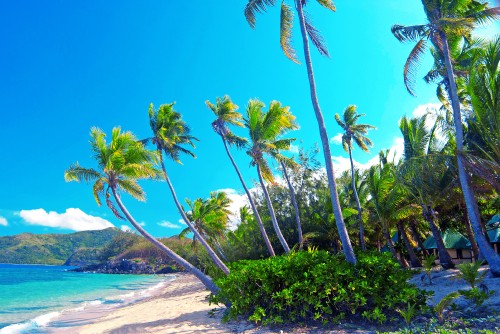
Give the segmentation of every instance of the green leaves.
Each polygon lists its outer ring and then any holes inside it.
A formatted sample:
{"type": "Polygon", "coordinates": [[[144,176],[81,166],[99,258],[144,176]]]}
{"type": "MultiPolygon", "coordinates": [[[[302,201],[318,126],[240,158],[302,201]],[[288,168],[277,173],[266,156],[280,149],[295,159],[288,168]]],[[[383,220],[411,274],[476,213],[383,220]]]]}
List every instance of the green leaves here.
{"type": "Polygon", "coordinates": [[[346,262],[342,256],[329,254],[328,252],[309,249],[284,256],[279,256],[263,260],[234,262],[231,266],[231,274],[218,280],[217,284],[221,289],[220,294],[211,297],[211,301],[216,303],[228,298],[232,304],[227,315],[228,320],[241,316],[253,321],[264,324],[278,324],[284,322],[305,322],[311,320],[319,320],[325,323],[337,321],[344,317],[345,312],[362,315],[369,320],[383,322],[388,311],[402,307],[404,303],[412,303],[416,311],[425,305],[426,294],[405,281],[412,274],[401,269],[388,254],[359,253],[358,264],[354,266],[346,262]]]}
{"type": "Polygon", "coordinates": [[[260,13],[265,12],[268,6],[274,6],[275,4],[275,0],[249,0],[244,10],[244,14],[247,20],[247,21],[252,28],[255,28],[256,19],[255,17],[256,13],[260,13]]]}
{"type": "Polygon", "coordinates": [[[283,1],[281,6],[280,29],[280,44],[282,49],[284,53],[288,58],[296,63],[300,62],[297,60],[295,51],[291,45],[292,34],[293,22],[293,13],[290,7],[283,1]]]}

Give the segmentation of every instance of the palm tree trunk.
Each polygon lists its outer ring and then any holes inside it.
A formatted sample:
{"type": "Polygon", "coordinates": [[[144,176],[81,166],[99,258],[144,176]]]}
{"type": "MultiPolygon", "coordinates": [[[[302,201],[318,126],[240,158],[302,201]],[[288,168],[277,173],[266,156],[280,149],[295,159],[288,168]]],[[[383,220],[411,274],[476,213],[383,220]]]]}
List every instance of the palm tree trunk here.
{"type": "Polygon", "coordinates": [[[308,75],[312,104],[318,124],[324,155],[330,193],[335,220],[339,236],[340,237],[346,259],[349,263],[356,264],[357,261],[354,252],[343,218],[338,197],[337,188],[334,173],[329,144],[329,141],[323,116],[319,104],[316,91],[316,87],[310,54],[309,44],[307,34],[303,10],[302,5],[302,1],[296,1],[296,8],[299,16],[301,32],[308,75]]]}
{"type": "Polygon", "coordinates": [[[434,221],[435,214],[432,207],[427,208],[423,204],[422,209],[424,219],[429,223],[433,237],[434,237],[438,251],[439,259],[441,266],[446,269],[454,268],[454,264],[451,257],[447,251],[442,238],[440,229],[437,226],[434,221]]]}
{"type": "Polygon", "coordinates": [[[246,194],[259,227],[260,231],[265,242],[269,252],[271,256],[275,256],[275,253],[270,241],[263,224],[260,216],[253,200],[250,192],[246,185],[240,172],[230,152],[227,142],[223,136],[221,136],[226,152],[232,164],[235,169],[246,194]]]}
{"type": "Polygon", "coordinates": [[[161,151],[160,153],[160,162],[164,175],[166,181],[169,187],[178,210],[187,226],[188,226],[193,233],[195,238],[201,243],[214,263],[227,275],[230,273],[229,269],[218,256],[215,252],[197,230],[189,220],[181,206],[176,195],[175,190],[170,180],[166,171],[165,165],[164,165],[161,151]]]}
{"type": "Polygon", "coordinates": [[[456,133],[457,156],[458,168],[460,182],[468,213],[477,243],[481,253],[489,264],[491,273],[496,277],[500,277],[500,257],[493,249],[481,232],[481,228],[480,221],[481,219],[470,181],[470,176],[465,169],[465,159],[463,155],[464,145],[463,130],[461,116],[460,106],[454,74],[447,37],[444,32],[441,32],[441,37],[443,44],[443,51],[449,84],[449,91],[452,103],[453,115],[456,133]]]}
{"type": "Polygon", "coordinates": [[[357,207],[358,215],[358,221],[360,232],[359,238],[360,240],[360,245],[363,251],[366,251],[366,248],[364,234],[364,228],[362,220],[362,210],[359,199],[355,183],[355,172],[353,163],[351,147],[349,145],[348,148],[350,158],[351,170],[352,187],[357,207]]]}
{"type": "Polygon", "coordinates": [[[288,176],[288,175],[285,164],[281,162],[282,169],[290,191],[292,203],[295,211],[297,226],[298,231],[299,245],[300,249],[302,249],[303,243],[303,236],[301,224],[300,215],[294,189],[288,176]]]}
{"type": "Polygon", "coordinates": [[[401,221],[400,220],[397,224],[398,230],[408,252],[410,259],[411,267],[422,267],[422,265],[420,261],[416,255],[410,242],[407,235],[403,225],[401,221]]]}
{"type": "Polygon", "coordinates": [[[426,257],[430,255],[423,243],[421,236],[416,227],[416,225],[415,221],[410,221],[410,229],[412,232],[413,236],[417,242],[417,243],[419,247],[422,251],[422,254],[426,257]]]}
{"type": "Polygon", "coordinates": [[[203,273],[197,268],[180,256],[170,249],[165,245],[151,235],[145,230],[142,227],[131,215],[126,208],[122,202],[119,195],[114,187],[111,187],[113,195],[119,207],[127,219],[141,235],[163,252],[171,259],[176,263],[198,278],[205,286],[209,290],[214,294],[218,293],[220,289],[214,284],[210,277],[209,277],[203,273]]]}
{"type": "Polygon", "coordinates": [[[466,212],[465,213],[465,224],[467,235],[471,244],[471,247],[474,255],[474,259],[477,260],[480,252],[475,238],[474,235],[469,218],[466,212]]]}
{"type": "Polygon", "coordinates": [[[263,180],[260,168],[260,167],[257,163],[257,170],[260,183],[262,187],[267,204],[271,219],[274,229],[278,237],[278,238],[284,249],[287,254],[291,251],[284,237],[281,232],[279,225],[278,225],[276,217],[269,194],[263,180]]]}
{"type": "Polygon", "coordinates": [[[386,243],[390,251],[393,256],[398,262],[401,266],[402,267],[404,267],[404,265],[397,255],[394,244],[392,240],[388,230],[385,225],[385,223],[382,223],[383,227],[382,228],[383,235],[386,241],[386,243]]]}

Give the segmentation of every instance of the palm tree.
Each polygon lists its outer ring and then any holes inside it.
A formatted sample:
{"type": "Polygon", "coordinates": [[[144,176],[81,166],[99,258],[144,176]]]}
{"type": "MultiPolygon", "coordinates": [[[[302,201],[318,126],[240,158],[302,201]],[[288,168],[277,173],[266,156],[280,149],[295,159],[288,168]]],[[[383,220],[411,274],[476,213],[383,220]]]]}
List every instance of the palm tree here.
{"type": "Polygon", "coordinates": [[[288,150],[293,139],[278,139],[279,136],[290,130],[296,129],[295,117],[291,114],[288,107],[283,107],[279,101],[271,101],[268,112],[263,112],[264,104],[258,100],[250,100],[247,107],[247,114],[244,123],[249,132],[250,141],[247,147],[247,154],[252,158],[251,165],[256,167],[259,179],[268,208],[273,226],[278,238],[286,253],[290,253],[290,249],[280,230],[272,203],[267,190],[264,180],[269,183],[274,183],[274,177],[268,163],[263,154],[274,155],[281,150],[288,150]]]}
{"type": "Polygon", "coordinates": [[[299,249],[302,249],[303,245],[303,235],[300,216],[299,208],[297,203],[295,191],[287,171],[287,168],[295,169],[298,168],[298,164],[291,158],[286,158],[281,155],[278,151],[277,153],[273,155],[277,160],[280,163],[283,174],[288,186],[291,198],[292,204],[294,208],[297,226],[299,246],[299,249]]]}
{"type": "Polygon", "coordinates": [[[471,73],[467,87],[473,111],[467,121],[468,125],[468,132],[467,137],[470,153],[475,156],[467,156],[466,164],[475,174],[480,176],[489,182],[496,190],[500,195],[500,86],[500,36],[479,50],[477,60],[471,68],[471,73]]]}
{"type": "MultiPolygon", "coordinates": [[[[308,0],[295,0],[295,8],[299,18],[300,28],[305,59],[308,76],[311,100],[318,125],[324,156],[332,207],[334,214],[338,232],[342,243],[344,254],[348,262],[355,264],[356,259],[343,218],[339,202],[329,143],[329,139],[326,128],[323,115],[318,100],[309,44],[309,39],[322,55],[329,56],[328,51],[319,32],[313,25],[311,21],[306,15],[303,7],[308,4],[308,0]]],[[[294,62],[298,63],[294,50],[291,46],[291,42],[293,23],[293,13],[291,7],[284,0],[281,5],[280,34],[280,43],[285,55],[294,62]]],[[[255,27],[256,18],[255,17],[256,13],[265,11],[268,6],[275,6],[276,0],[249,0],[245,8],[244,13],[247,20],[251,27],[255,27]]],[[[332,11],[335,11],[335,6],[332,0],[316,0],[320,5],[332,11]]]]}
{"type": "Polygon", "coordinates": [[[373,146],[372,142],[366,135],[369,129],[374,129],[374,126],[367,124],[356,124],[358,119],[365,114],[358,114],[356,110],[358,108],[354,105],[349,105],[344,111],[343,117],[342,121],[339,114],[335,114],[335,120],[344,131],[342,138],[342,142],[344,150],[349,153],[351,168],[352,189],[356,202],[358,213],[358,221],[360,232],[360,243],[362,250],[366,250],[364,235],[364,229],[362,219],[362,210],[359,199],[355,183],[355,171],[352,156],[353,140],[359,148],[360,148],[365,152],[369,152],[368,146],[373,146]]]}
{"type": "MultiPolygon", "coordinates": [[[[199,198],[193,201],[186,199],[186,201],[189,207],[189,211],[186,214],[188,218],[192,223],[197,231],[214,247],[218,250],[220,256],[225,258],[219,240],[225,237],[229,221],[229,216],[231,213],[228,208],[232,201],[227,196],[226,192],[211,192],[208,199],[199,198]]],[[[184,237],[192,231],[187,226],[179,235],[180,238],[184,237]]],[[[193,238],[193,243],[197,242],[196,238],[193,238]]]]}
{"type": "Polygon", "coordinates": [[[186,224],[193,233],[195,238],[203,245],[212,260],[225,274],[229,274],[229,269],[220,259],[207,242],[196,229],[185,213],[178,199],[173,186],[168,176],[163,158],[163,154],[175,162],[180,163],[180,154],[183,153],[195,157],[194,153],[182,146],[189,145],[194,146],[193,140],[198,140],[190,134],[190,129],[182,119],[180,114],[173,109],[175,103],[161,105],[159,109],[155,110],[153,104],[151,104],[148,111],[150,122],[150,126],[153,133],[153,137],[143,140],[143,142],[151,142],[156,147],[164,177],[169,187],[178,210],[186,224]]]}
{"type": "Polygon", "coordinates": [[[452,259],[445,247],[441,234],[441,232],[436,223],[437,214],[434,209],[438,201],[447,198],[454,185],[454,179],[450,167],[453,164],[446,150],[450,148],[446,140],[438,140],[436,124],[429,131],[426,125],[427,115],[419,118],[408,119],[404,117],[399,121],[399,126],[404,138],[404,162],[399,166],[398,175],[398,180],[406,189],[418,203],[422,209],[422,216],[429,224],[433,236],[436,242],[441,265],[446,269],[454,267],[452,259]]]}
{"type": "Polygon", "coordinates": [[[111,142],[107,145],[105,132],[97,128],[91,128],[91,148],[99,169],[81,167],[78,163],[71,165],[64,175],[66,181],[84,181],[88,183],[93,182],[93,193],[97,204],[101,206],[101,198],[104,194],[106,204],[119,219],[123,218],[111,199],[112,195],[121,212],[137,231],[175,262],[197,277],[212,293],[216,293],[220,290],[209,277],[148,233],[131,215],[122,202],[120,194],[122,192],[130,195],[139,201],[145,201],[145,193],[137,181],[143,179],[162,179],[162,172],[155,167],[159,156],[154,152],[148,150],[129,132],[121,132],[120,128],[113,128],[111,142]]]}
{"type": "Polygon", "coordinates": [[[237,112],[238,106],[231,101],[230,97],[226,95],[223,99],[217,97],[215,105],[207,100],[206,103],[207,107],[214,113],[217,119],[211,123],[214,130],[221,138],[227,154],[237,174],[244,189],[255,217],[259,226],[260,231],[263,237],[269,252],[271,256],[275,256],[275,253],[261,219],[250,192],[241,174],[237,165],[230,152],[228,145],[233,145],[240,149],[246,145],[247,140],[237,136],[231,132],[227,125],[228,124],[234,125],[239,127],[243,127],[242,119],[242,115],[237,112]]]}
{"type": "Polygon", "coordinates": [[[416,69],[420,56],[425,52],[428,40],[443,54],[447,78],[449,83],[448,92],[452,105],[456,139],[458,172],[461,186],[470,220],[481,252],[489,263],[491,272],[496,276],[500,276],[500,256],[496,254],[487,241],[481,229],[480,215],[471,185],[470,176],[465,169],[464,146],[464,137],[461,112],[459,99],[448,39],[463,36],[469,38],[472,30],[479,24],[499,18],[500,12],[500,7],[489,8],[486,2],[474,0],[457,1],[453,0],[422,0],[423,7],[428,21],[426,24],[409,26],[394,25],[391,30],[397,39],[402,42],[412,41],[416,43],[407,60],[404,69],[404,77],[406,86],[409,92],[412,93],[409,83],[415,80],[416,69]]]}

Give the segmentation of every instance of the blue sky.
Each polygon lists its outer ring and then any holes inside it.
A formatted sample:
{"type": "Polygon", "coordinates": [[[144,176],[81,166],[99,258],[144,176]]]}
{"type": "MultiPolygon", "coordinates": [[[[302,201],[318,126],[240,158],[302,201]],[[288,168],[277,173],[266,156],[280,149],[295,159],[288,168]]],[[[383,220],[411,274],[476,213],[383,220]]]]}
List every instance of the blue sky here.
{"type": "MultiPolygon", "coordinates": [[[[312,108],[305,66],[294,64],[284,56],[279,46],[279,6],[257,17],[256,30],[249,27],[243,15],[244,1],[211,2],[198,0],[186,2],[158,1],[3,1],[0,5],[0,147],[2,154],[0,166],[0,235],[11,235],[23,232],[44,233],[64,233],[113,224],[118,227],[128,224],[113,217],[107,208],[95,205],[90,185],[64,182],[63,173],[76,160],[83,166],[94,167],[88,144],[90,127],[97,126],[109,134],[115,125],[134,132],[139,138],[150,137],[147,110],[151,102],[157,106],[174,101],[195,135],[200,139],[196,149],[197,159],[185,157],[182,166],[169,162],[167,167],[180,199],[207,197],[211,190],[232,189],[234,200],[241,201],[242,188],[218,138],[211,128],[212,115],[203,102],[228,93],[243,113],[249,98],[259,98],[268,105],[271,100],[278,100],[290,107],[301,128],[290,136],[298,138],[297,144],[308,148],[320,140],[312,108]]],[[[366,114],[363,121],[379,128],[369,134],[375,145],[370,154],[354,150],[354,159],[366,165],[381,149],[396,146],[399,135],[397,120],[430,103],[436,103],[435,87],[419,80],[416,99],[407,93],[403,84],[402,69],[412,46],[400,44],[390,33],[390,25],[424,23],[420,0],[386,0],[379,2],[338,0],[336,13],[330,12],[311,1],[308,10],[329,47],[331,58],[322,57],[313,49],[312,54],[320,102],[331,139],[341,131],[332,117],[350,104],[357,104],[359,112],[366,114]]],[[[145,204],[126,196],[123,200],[131,212],[154,236],[168,236],[179,233],[183,228],[166,183],[142,182],[149,198],[145,204]]],[[[248,183],[252,183],[256,176],[243,152],[234,155],[248,183]]],[[[337,164],[342,164],[346,154],[332,139],[332,154],[337,164]]],[[[300,33],[296,24],[294,46],[302,60],[300,33]]],[[[482,31],[489,36],[500,32],[499,24],[494,24],[482,31]]],[[[421,64],[421,77],[431,64],[427,57],[421,64]]]]}

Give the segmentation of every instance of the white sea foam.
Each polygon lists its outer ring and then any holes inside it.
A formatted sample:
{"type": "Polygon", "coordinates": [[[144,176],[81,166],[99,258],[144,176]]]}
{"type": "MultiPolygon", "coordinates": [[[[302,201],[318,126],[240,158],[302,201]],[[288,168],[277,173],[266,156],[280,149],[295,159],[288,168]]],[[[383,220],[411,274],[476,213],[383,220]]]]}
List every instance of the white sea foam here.
{"type": "Polygon", "coordinates": [[[24,333],[28,331],[33,330],[37,328],[45,327],[52,321],[59,316],[60,316],[61,312],[51,312],[46,314],[41,315],[35,318],[22,323],[14,324],[0,329],[0,334],[17,334],[24,333]]]}

